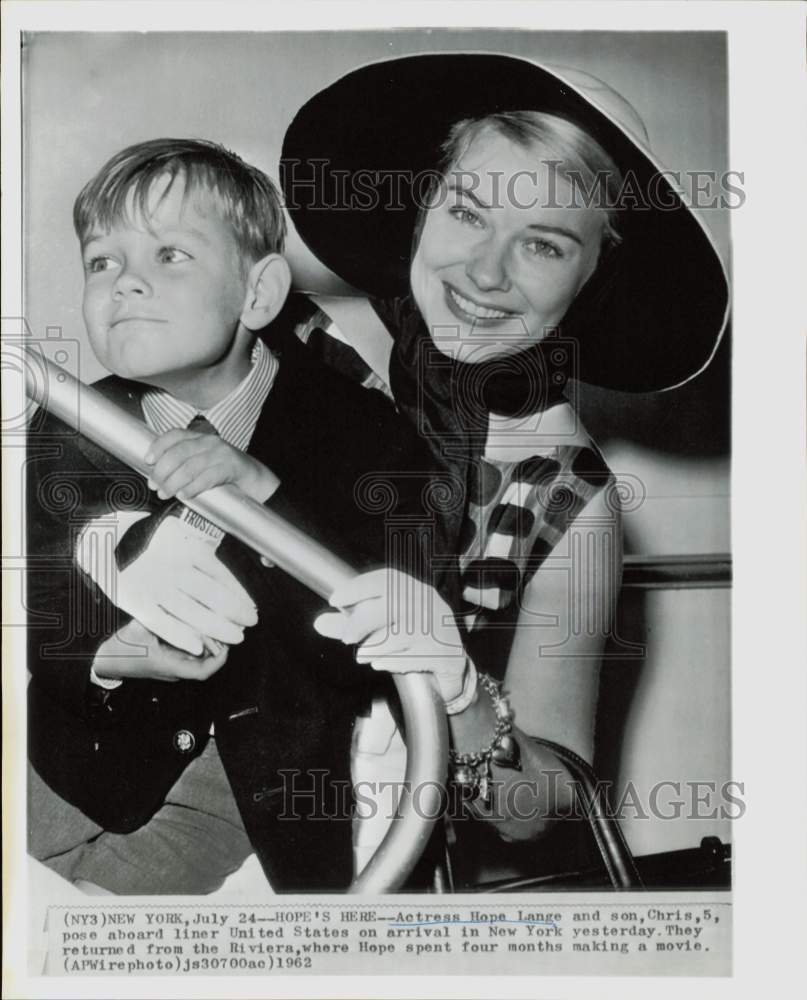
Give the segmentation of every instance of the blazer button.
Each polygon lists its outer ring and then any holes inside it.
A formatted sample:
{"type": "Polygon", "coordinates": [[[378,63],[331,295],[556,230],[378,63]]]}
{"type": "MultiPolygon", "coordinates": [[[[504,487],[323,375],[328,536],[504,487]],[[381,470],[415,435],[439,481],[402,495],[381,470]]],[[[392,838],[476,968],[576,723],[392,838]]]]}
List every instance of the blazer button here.
{"type": "Polygon", "coordinates": [[[176,750],[181,753],[189,753],[194,749],[196,742],[195,738],[192,732],[183,729],[176,732],[173,738],[173,743],[176,750]]]}

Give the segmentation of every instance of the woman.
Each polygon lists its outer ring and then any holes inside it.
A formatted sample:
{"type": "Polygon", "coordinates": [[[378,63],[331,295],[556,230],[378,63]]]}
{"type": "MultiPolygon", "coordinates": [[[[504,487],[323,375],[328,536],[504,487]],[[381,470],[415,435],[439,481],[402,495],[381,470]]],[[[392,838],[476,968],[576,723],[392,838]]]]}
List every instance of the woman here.
{"type": "MultiPolygon", "coordinates": [[[[436,640],[382,635],[391,591],[385,573],[367,574],[332,598],[343,613],[320,617],[318,630],[348,642],[364,641],[358,657],[384,670],[433,670],[446,702],[452,729],[452,774],[476,813],[489,819],[505,840],[534,840],[571,801],[556,757],[529,737],[553,740],[592,760],[598,664],[611,629],[621,573],[621,530],[613,478],[569,403],[575,379],[625,391],[656,391],[682,384],[707,366],[722,334],[729,299],[725,273],[708,235],[668,182],[650,153],[641,119],[620,95],[585,73],[550,70],[520,59],[490,54],[435,54],[400,58],[355,70],[311,99],[296,116],[285,137],[282,170],[287,205],[300,236],[322,262],[371,301],[322,299],[319,326],[335,327],[362,358],[365,384],[388,386],[400,409],[414,420],[444,464],[453,499],[440,514],[450,523],[459,562],[453,590],[466,657],[441,655],[460,639],[446,624],[436,640]],[[303,167],[315,162],[314,183],[303,167]]],[[[378,704],[359,739],[354,777],[390,776],[389,761],[402,746],[391,719],[378,704]]],[[[367,849],[379,839],[375,830],[359,837],[367,849]]],[[[436,618],[445,621],[445,607],[436,599],[436,618]]]]}

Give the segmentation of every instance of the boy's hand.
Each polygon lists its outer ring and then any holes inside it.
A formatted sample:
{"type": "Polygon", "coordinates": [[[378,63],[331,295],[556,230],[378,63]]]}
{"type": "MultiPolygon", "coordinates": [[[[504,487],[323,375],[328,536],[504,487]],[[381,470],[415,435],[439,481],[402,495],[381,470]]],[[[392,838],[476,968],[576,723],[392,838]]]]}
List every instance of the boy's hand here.
{"type": "Polygon", "coordinates": [[[119,680],[130,679],[146,679],[173,682],[180,680],[206,680],[222,667],[228,656],[228,647],[208,640],[208,648],[202,657],[193,657],[181,650],[165,644],[153,633],[136,620],[132,620],[99,646],[93,665],[96,674],[102,678],[119,680]]]}
{"type": "Polygon", "coordinates": [[[402,572],[383,569],[360,575],[333,593],[328,603],[342,610],[338,613],[324,613],[315,620],[314,627],[320,634],[350,644],[361,642],[356,658],[359,663],[370,663],[374,669],[395,673],[428,672],[433,674],[445,703],[451,702],[462,693],[468,661],[450,608],[433,588],[402,572]]]}
{"type": "Polygon", "coordinates": [[[277,476],[257,460],[228,444],[216,434],[185,430],[172,430],[158,437],[147,453],[146,460],[152,467],[149,478],[150,487],[157,490],[158,496],[163,499],[175,496],[183,502],[210,488],[228,483],[238,486],[245,493],[262,504],[272,495],[279,485],[277,476]]]}
{"type": "Polygon", "coordinates": [[[229,570],[219,561],[209,540],[173,516],[167,516],[160,522],[144,551],[122,570],[118,570],[112,555],[103,546],[104,532],[109,529],[102,524],[100,537],[92,521],[82,534],[77,552],[79,564],[115,605],[130,614],[149,630],[168,643],[196,657],[203,653],[205,636],[230,645],[243,641],[243,629],[258,622],[257,610],[250,596],[229,570]]]}

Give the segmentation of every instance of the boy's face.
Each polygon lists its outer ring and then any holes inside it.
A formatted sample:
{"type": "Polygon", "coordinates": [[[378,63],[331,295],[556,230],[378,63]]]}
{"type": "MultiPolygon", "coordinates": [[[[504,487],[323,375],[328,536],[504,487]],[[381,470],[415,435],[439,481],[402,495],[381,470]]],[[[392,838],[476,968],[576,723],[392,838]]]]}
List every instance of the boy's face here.
{"type": "Polygon", "coordinates": [[[126,214],[108,233],[92,232],[83,247],[85,278],[83,312],[91,345],[102,365],[115,374],[157,385],[193,402],[199,388],[208,387],[216,395],[215,387],[232,381],[233,387],[243,376],[243,359],[237,333],[247,290],[233,233],[213,209],[201,212],[194,197],[184,198],[185,182],[178,176],[165,197],[159,200],[168,183],[168,174],[153,183],[145,216],[130,201],[126,214]]]}
{"type": "Polygon", "coordinates": [[[475,137],[460,161],[452,167],[435,204],[426,213],[422,234],[411,267],[411,283],[414,297],[436,345],[443,353],[460,361],[476,363],[517,353],[542,339],[558,324],[597,264],[605,216],[601,210],[576,204],[572,188],[557,171],[546,165],[539,149],[525,149],[491,130],[475,137]]]}

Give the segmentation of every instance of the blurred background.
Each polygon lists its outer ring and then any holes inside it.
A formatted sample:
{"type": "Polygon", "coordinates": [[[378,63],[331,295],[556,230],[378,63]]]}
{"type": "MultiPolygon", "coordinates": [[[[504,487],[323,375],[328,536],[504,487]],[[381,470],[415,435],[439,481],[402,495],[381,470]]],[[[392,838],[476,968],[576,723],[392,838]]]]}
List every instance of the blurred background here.
{"type": "MultiPolygon", "coordinates": [[[[222,143],[275,178],[284,130],[300,105],[321,87],[362,63],[400,54],[446,50],[494,50],[585,70],[607,82],[629,100],[644,119],[656,157],[673,171],[727,170],[726,42],[721,33],[530,32],[526,31],[409,29],[396,31],[237,33],[39,33],[26,35],[23,54],[25,299],[27,321],[33,337],[58,344],[61,362],[87,382],[104,375],[85,341],[81,315],[82,267],[71,221],[72,202],[81,187],[111,154],[136,141],[167,135],[208,138],[222,143]]],[[[709,369],[686,387],[655,396],[631,396],[579,386],[578,407],[584,423],[632,496],[626,496],[626,570],[616,638],[605,661],[598,727],[598,766],[617,783],[617,799],[630,781],[645,803],[659,781],[679,782],[686,800],[688,781],[725,782],[730,778],[730,692],[729,343],[727,337],[709,369]]],[[[687,819],[688,807],[675,819],[646,818],[626,809],[624,826],[634,851],[645,853],[695,845],[706,834],[729,837],[729,823],[717,817],[687,819]]],[[[320,287],[329,280],[292,232],[289,251],[299,274],[320,287]]],[[[728,212],[715,207],[701,214],[728,266],[730,249],[728,212]]],[[[675,793],[668,788],[658,802],[672,816],[675,793]]]]}

